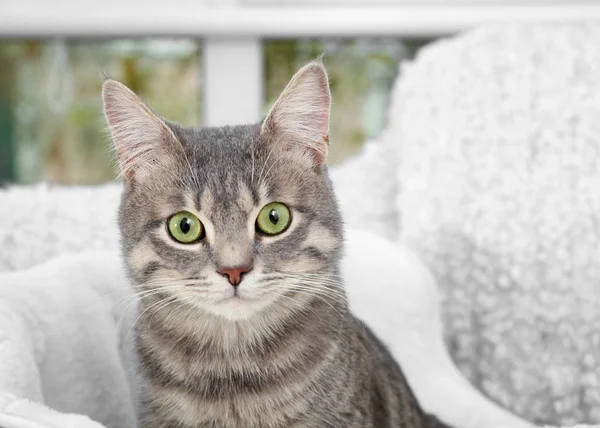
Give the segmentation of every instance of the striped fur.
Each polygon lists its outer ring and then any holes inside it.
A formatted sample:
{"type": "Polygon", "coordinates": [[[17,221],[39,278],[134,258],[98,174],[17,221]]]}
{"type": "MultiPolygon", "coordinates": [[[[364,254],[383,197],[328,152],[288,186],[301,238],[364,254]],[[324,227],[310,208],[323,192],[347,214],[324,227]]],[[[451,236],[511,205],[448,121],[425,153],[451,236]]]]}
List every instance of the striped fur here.
{"type": "Polygon", "coordinates": [[[146,391],[141,426],[148,428],[271,428],[281,427],[380,428],[391,427],[418,428],[438,425],[422,412],[397,364],[376,337],[349,312],[338,271],[343,242],[341,218],[323,160],[326,152],[329,105],[328,79],[321,64],[314,62],[300,71],[262,124],[232,127],[191,129],[162,121],[118,82],[105,83],[104,98],[115,145],[126,174],[119,220],[126,263],[143,305],[137,328],[142,374],[146,391]],[[193,244],[179,244],[169,237],[166,226],[169,216],[184,209],[198,216],[206,229],[205,239],[193,244]],[[271,237],[259,235],[254,226],[260,208],[272,201],[284,202],[292,212],[292,223],[284,233],[271,237]],[[233,297],[233,287],[217,271],[220,266],[253,265],[238,288],[239,296],[233,297]]]}

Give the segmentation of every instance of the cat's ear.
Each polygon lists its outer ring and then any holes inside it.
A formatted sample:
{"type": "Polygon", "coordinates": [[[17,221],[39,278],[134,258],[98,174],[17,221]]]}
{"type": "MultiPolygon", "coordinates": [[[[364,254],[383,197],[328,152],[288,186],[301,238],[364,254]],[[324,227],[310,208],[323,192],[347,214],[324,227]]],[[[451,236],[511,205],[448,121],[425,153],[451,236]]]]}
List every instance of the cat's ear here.
{"type": "Polygon", "coordinates": [[[328,135],[331,98],[327,73],[324,67],[320,61],[314,61],[301,68],[293,77],[273,106],[262,126],[261,133],[271,144],[278,144],[287,151],[298,154],[312,161],[314,165],[321,165],[325,163],[329,141],[328,135]]]}
{"type": "Polygon", "coordinates": [[[104,82],[102,94],[105,114],[116,151],[122,175],[127,180],[131,180],[138,174],[150,173],[154,167],[164,164],[168,157],[169,150],[177,140],[173,132],[138,96],[122,83],[109,79],[104,82]]]}

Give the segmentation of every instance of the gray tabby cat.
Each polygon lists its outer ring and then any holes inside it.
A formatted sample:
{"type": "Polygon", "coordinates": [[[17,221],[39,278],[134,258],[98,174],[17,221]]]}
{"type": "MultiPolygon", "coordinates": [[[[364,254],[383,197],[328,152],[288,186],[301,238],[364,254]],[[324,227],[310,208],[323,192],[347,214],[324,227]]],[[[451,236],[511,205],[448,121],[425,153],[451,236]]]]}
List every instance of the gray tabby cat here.
{"type": "Polygon", "coordinates": [[[394,427],[411,428],[445,426],[422,411],[401,371],[381,342],[349,312],[338,270],[343,243],[342,222],[325,163],[328,146],[330,98],[327,75],[322,65],[313,61],[295,75],[262,123],[244,126],[190,129],[160,119],[128,87],[109,79],[103,86],[104,107],[125,183],[119,218],[123,249],[129,273],[141,297],[143,312],[139,318],[138,344],[146,392],[141,426],[148,428],[250,428],[287,427],[375,428],[394,427]]]}

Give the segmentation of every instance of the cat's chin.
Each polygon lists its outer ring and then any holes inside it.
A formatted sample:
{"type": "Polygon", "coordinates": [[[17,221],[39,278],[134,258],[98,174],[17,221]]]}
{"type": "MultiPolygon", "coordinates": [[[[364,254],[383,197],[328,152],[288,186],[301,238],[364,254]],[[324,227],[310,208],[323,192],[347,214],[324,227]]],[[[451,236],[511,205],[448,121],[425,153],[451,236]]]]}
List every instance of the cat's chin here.
{"type": "Polygon", "coordinates": [[[253,299],[237,296],[232,296],[214,303],[208,304],[204,304],[203,307],[206,311],[212,314],[231,321],[240,321],[249,319],[255,316],[266,308],[271,302],[265,299],[253,299]]]}

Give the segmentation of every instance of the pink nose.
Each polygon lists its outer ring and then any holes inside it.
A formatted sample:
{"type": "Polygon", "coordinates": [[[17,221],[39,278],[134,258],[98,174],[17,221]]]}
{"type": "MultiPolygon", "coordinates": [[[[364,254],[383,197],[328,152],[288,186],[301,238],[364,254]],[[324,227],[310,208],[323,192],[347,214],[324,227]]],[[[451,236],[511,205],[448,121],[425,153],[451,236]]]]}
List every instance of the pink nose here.
{"type": "Polygon", "coordinates": [[[223,268],[218,270],[217,272],[222,275],[227,277],[229,282],[232,286],[236,286],[240,284],[244,275],[252,269],[252,267],[246,266],[237,266],[239,267],[223,268]]]}

